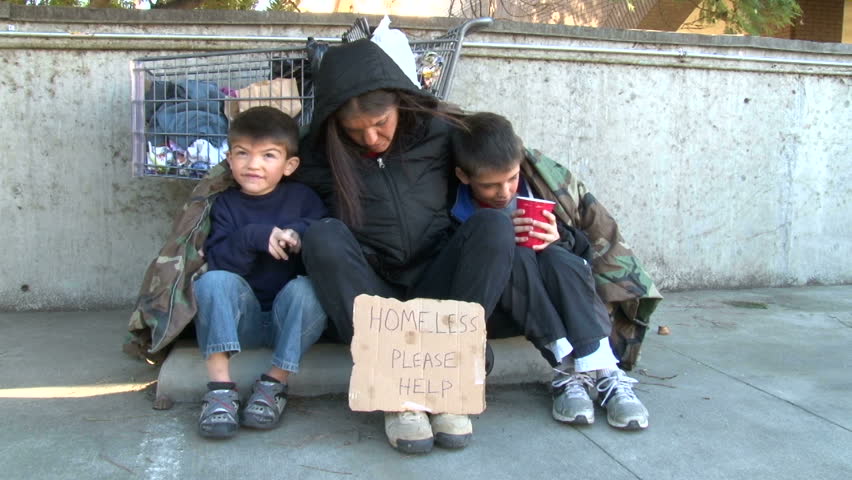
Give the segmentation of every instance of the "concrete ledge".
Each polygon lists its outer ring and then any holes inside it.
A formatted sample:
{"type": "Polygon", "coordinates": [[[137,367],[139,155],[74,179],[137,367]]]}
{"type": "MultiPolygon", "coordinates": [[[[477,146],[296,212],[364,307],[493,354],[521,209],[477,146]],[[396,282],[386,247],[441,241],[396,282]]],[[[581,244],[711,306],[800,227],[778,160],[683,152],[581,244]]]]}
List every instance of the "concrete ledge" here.
{"type": "MultiPolygon", "coordinates": [[[[344,393],[348,391],[352,361],[348,346],[336,344],[318,344],[311,348],[302,361],[301,371],[291,377],[289,394],[299,396],[315,396],[334,393],[344,393]]],[[[197,347],[191,340],[175,346],[161,367],[157,385],[157,398],[166,397],[175,402],[198,402],[206,391],[206,368],[197,347]]],[[[549,366],[536,349],[521,336],[490,341],[495,357],[494,367],[488,378],[488,384],[511,384],[549,381],[551,377],[549,366]]],[[[253,381],[269,367],[270,350],[262,349],[241,352],[231,360],[231,373],[241,392],[249,392],[253,381]]]]}

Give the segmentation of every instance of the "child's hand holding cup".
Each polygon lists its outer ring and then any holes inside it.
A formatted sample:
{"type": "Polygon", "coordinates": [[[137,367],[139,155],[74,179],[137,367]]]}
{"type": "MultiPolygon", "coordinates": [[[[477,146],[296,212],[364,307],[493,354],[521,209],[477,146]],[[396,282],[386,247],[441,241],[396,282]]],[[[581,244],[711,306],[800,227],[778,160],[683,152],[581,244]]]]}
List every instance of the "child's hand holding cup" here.
{"type": "MultiPolygon", "coordinates": [[[[519,218],[531,219],[533,222],[525,222],[527,224],[532,226],[532,230],[526,233],[526,240],[516,243],[520,246],[528,247],[537,250],[542,249],[541,245],[547,246],[558,238],[558,233],[556,229],[555,220],[552,213],[555,206],[555,202],[536,198],[517,196],[517,208],[524,212],[519,218]],[[554,237],[550,241],[530,235],[532,232],[536,232],[554,237]],[[539,222],[548,225],[544,228],[534,223],[534,222],[539,222]],[[551,218],[545,217],[544,211],[551,213],[551,218]]],[[[522,236],[519,233],[515,236],[522,236]]]]}

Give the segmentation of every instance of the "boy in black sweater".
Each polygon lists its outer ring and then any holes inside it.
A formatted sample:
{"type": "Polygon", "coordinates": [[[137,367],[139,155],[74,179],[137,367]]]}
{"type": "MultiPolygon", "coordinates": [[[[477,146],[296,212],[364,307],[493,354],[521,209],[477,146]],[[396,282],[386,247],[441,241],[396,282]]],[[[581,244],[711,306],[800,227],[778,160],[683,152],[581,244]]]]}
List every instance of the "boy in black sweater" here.
{"type": "Polygon", "coordinates": [[[319,338],[327,323],[327,317],[315,297],[308,278],[298,275],[304,271],[300,257],[301,237],[311,222],[327,215],[326,207],[312,189],[298,183],[281,181],[298,168],[298,127],[292,118],[273,107],[254,107],[240,114],[230,125],[228,140],[230,148],[227,161],[237,185],[216,197],[210,213],[211,230],[203,248],[209,270],[194,282],[194,292],[198,305],[196,333],[209,376],[208,392],[204,397],[198,426],[201,436],[224,439],[237,433],[239,425],[267,430],[277,425],[286,405],[287,381],[290,374],[298,371],[302,355],[319,338]],[[255,383],[240,420],[238,413],[240,399],[230,375],[229,359],[243,348],[271,347],[273,351],[270,367],[255,383]]]}

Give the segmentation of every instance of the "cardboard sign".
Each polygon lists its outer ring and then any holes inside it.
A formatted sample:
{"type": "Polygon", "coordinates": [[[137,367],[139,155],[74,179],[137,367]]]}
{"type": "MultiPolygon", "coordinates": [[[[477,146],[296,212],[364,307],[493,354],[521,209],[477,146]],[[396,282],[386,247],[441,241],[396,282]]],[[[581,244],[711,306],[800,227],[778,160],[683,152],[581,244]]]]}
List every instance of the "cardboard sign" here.
{"type": "Polygon", "coordinates": [[[354,363],[349,387],[349,405],[353,411],[392,411],[419,410],[434,413],[479,414],[485,409],[485,347],[486,335],[484,310],[480,304],[447,300],[416,299],[405,302],[376,296],[360,295],[354,301],[354,334],[350,349],[354,363]]]}

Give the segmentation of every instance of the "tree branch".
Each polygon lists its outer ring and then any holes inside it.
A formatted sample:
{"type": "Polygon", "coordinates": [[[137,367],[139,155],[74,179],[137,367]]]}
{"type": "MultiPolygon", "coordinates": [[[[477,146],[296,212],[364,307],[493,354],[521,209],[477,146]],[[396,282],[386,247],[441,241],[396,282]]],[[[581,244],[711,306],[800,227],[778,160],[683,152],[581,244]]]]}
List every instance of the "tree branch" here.
{"type": "Polygon", "coordinates": [[[158,0],[156,3],[152,2],[150,7],[153,9],[195,9],[201,6],[204,0],[158,0]]]}

